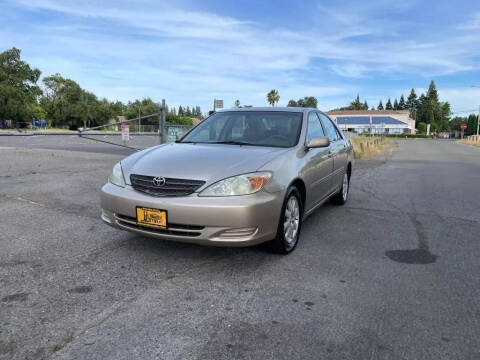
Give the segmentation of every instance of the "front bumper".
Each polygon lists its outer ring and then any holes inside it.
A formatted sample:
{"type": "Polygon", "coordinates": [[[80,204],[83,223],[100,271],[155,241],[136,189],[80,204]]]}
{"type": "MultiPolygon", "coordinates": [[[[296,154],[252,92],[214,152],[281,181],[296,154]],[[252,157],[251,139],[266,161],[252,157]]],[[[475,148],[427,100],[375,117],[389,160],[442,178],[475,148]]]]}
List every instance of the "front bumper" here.
{"type": "Polygon", "coordinates": [[[208,245],[229,246],[249,246],[273,239],[276,235],[284,195],[282,191],[274,193],[270,193],[263,191],[250,195],[225,197],[199,197],[196,193],[186,197],[154,197],[135,191],[131,186],[121,187],[108,183],[101,188],[102,220],[113,227],[138,233],[146,236],[168,240],[208,245]],[[136,221],[136,206],[166,210],[168,215],[168,225],[166,230],[137,226],[136,221]]]}

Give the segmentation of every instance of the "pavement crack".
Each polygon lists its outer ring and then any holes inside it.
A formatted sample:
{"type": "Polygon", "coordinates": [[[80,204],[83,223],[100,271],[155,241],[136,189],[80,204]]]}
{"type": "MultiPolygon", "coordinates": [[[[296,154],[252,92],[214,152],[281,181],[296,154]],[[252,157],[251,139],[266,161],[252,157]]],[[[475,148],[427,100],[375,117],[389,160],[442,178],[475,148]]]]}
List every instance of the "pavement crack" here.
{"type": "Polygon", "coordinates": [[[35,201],[18,196],[12,195],[0,194],[0,196],[19,201],[29,203],[33,205],[42,206],[40,207],[45,207],[46,205],[35,201]]]}
{"type": "Polygon", "coordinates": [[[429,245],[428,240],[423,224],[419,221],[417,217],[416,217],[412,214],[409,215],[409,216],[413,224],[414,224],[415,230],[417,234],[418,244],[418,248],[424,250],[429,251],[429,245]]]}

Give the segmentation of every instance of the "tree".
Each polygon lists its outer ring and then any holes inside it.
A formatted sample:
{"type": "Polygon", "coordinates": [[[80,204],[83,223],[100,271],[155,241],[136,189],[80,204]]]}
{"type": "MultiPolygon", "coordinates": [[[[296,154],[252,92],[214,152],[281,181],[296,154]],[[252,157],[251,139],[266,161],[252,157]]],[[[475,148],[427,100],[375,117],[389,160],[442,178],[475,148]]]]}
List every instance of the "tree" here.
{"type": "Polygon", "coordinates": [[[398,110],[404,110],[406,109],[406,105],[404,97],[404,95],[402,94],[399,101],[398,106],[398,110]]]}
{"type": "Polygon", "coordinates": [[[407,99],[406,106],[407,109],[411,110],[415,110],[417,109],[419,104],[418,103],[417,95],[414,88],[412,88],[410,93],[407,99]]]}
{"type": "Polygon", "coordinates": [[[277,102],[281,99],[280,98],[278,91],[274,89],[272,89],[267,95],[267,99],[268,103],[272,105],[273,108],[277,102]]]}
{"type": "Polygon", "coordinates": [[[383,103],[382,105],[382,100],[380,100],[378,106],[377,105],[377,110],[384,110],[383,103]]]}
{"type": "Polygon", "coordinates": [[[367,101],[365,100],[363,104],[363,109],[361,110],[368,110],[369,108],[367,101]]]}
{"type": "Polygon", "coordinates": [[[468,118],[464,117],[455,117],[449,121],[448,125],[448,129],[451,131],[461,131],[461,124],[467,124],[467,122],[468,118]]]}
{"type": "Polygon", "coordinates": [[[449,103],[447,102],[442,102],[441,104],[440,102],[441,113],[441,117],[439,123],[441,130],[446,130],[449,128],[449,124],[451,116],[451,108],[449,103]]]}
{"type": "Polygon", "coordinates": [[[315,97],[311,97],[304,97],[303,99],[299,99],[297,102],[297,106],[300,107],[313,108],[317,108],[317,100],[315,97]]]}
{"type": "Polygon", "coordinates": [[[317,108],[318,104],[317,99],[312,96],[308,96],[310,97],[305,97],[302,99],[297,100],[299,101],[291,100],[289,101],[287,105],[289,107],[300,107],[313,108],[317,108]]]}
{"type": "Polygon", "coordinates": [[[124,115],[127,109],[127,106],[120,101],[115,101],[117,102],[112,102],[110,105],[112,111],[114,115],[115,116],[120,115],[124,115]]]}
{"type": "Polygon", "coordinates": [[[85,119],[91,118],[91,103],[97,101],[93,94],[86,94],[74,80],[63,78],[60,74],[56,74],[46,77],[42,80],[44,85],[44,96],[41,98],[40,103],[47,113],[47,117],[50,121],[52,126],[58,126],[67,125],[71,128],[75,128],[85,123],[85,119]]]}
{"type": "Polygon", "coordinates": [[[467,128],[464,134],[468,136],[476,134],[478,116],[474,114],[472,114],[468,116],[467,123],[467,128]]]}
{"type": "Polygon", "coordinates": [[[37,104],[37,97],[41,95],[41,90],[37,84],[41,73],[37,68],[32,69],[27,63],[21,60],[21,50],[14,47],[1,53],[0,54],[0,119],[8,118],[16,121],[25,120],[31,121],[32,111],[37,104]]]}
{"type": "Polygon", "coordinates": [[[416,108],[412,109],[415,116],[414,118],[415,118],[417,122],[423,122],[427,123],[427,113],[426,108],[427,110],[427,104],[428,100],[426,96],[422,93],[418,99],[417,102],[416,108]]]}
{"type": "Polygon", "coordinates": [[[394,110],[399,110],[399,104],[397,99],[395,98],[393,106],[394,110]]]}
{"type": "Polygon", "coordinates": [[[393,108],[390,98],[388,98],[385,108],[387,110],[393,110],[393,108]]]}
{"type": "Polygon", "coordinates": [[[349,108],[352,110],[362,110],[363,104],[360,102],[359,95],[358,93],[357,96],[354,101],[351,102],[349,108]]]}
{"type": "Polygon", "coordinates": [[[426,133],[427,125],[427,124],[423,122],[419,122],[417,126],[418,131],[421,133],[426,133]]]}
{"type": "Polygon", "coordinates": [[[433,103],[437,103],[439,102],[438,93],[436,86],[433,80],[431,80],[428,91],[427,92],[427,96],[429,100],[435,102],[433,103]]]}
{"type": "Polygon", "coordinates": [[[235,108],[239,108],[240,106],[240,100],[236,99],[238,100],[235,100],[234,105],[235,108]]]}

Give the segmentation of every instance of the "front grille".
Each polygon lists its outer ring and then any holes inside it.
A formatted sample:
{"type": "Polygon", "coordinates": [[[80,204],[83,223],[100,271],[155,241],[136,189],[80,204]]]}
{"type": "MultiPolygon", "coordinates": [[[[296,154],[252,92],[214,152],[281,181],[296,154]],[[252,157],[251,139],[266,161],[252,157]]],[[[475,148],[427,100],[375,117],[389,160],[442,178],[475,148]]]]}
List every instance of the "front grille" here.
{"type": "Polygon", "coordinates": [[[154,176],[148,176],[135,174],[131,174],[130,178],[132,186],[135,190],[154,196],[162,197],[173,196],[185,196],[193,193],[203,185],[204,185],[206,181],[185,179],[165,178],[165,184],[162,186],[155,186],[153,183],[154,176]]]}
{"type": "Polygon", "coordinates": [[[197,237],[201,235],[201,231],[205,228],[204,226],[194,225],[181,224],[169,223],[167,229],[159,229],[142,226],[136,223],[136,218],[119,214],[115,214],[117,224],[122,226],[133,230],[138,229],[147,232],[164,235],[169,235],[187,237],[197,237]]]}

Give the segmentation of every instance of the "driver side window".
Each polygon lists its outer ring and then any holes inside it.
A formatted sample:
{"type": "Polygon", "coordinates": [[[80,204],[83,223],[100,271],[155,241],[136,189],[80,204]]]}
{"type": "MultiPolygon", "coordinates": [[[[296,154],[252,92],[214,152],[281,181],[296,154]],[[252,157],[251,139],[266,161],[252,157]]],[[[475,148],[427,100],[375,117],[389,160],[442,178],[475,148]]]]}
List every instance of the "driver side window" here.
{"type": "Polygon", "coordinates": [[[330,142],[333,142],[339,139],[339,136],[335,127],[329,118],[328,118],[322,114],[321,115],[322,121],[325,128],[326,133],[329,138],[330,142]]]}
{"type": "Polygon", "coordinates": [[[314,112],[310,112],[309,117],[308,115],[307,129],[306,142],[308,143],[312,138],[317,137],[325,136],[323,129],[317,114],[314,112]]]}

